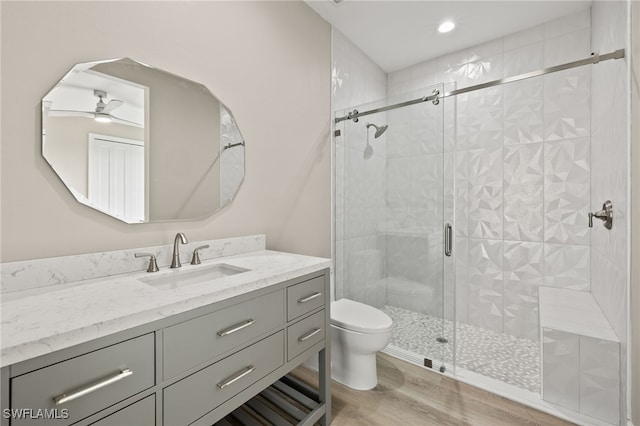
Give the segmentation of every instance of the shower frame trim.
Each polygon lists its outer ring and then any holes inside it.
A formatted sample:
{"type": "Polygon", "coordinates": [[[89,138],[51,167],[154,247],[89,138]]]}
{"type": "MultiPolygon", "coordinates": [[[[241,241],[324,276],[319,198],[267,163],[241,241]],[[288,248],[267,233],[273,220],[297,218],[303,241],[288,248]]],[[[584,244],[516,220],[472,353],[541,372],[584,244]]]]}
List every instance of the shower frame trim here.
{"type": "Polygon", "coordinates": [[[404,107],[420,103],[431,101],[435,104],[441,99],[461,94],[527,79],[561,71],[586,65],[590,65],[613,59],[621,59],[625,57],[625,49],[619,49],[612,52],[601,55],[596,51],[592,53],[590,57],[584,59],[562,64],[492,81],[441,93],[437,91],[430,95],[411,100],[361,112],[355,109],[344,116],[335,118],[335,124],[347,120],[352,120],[358,122],[359,117],[404,107]]]}

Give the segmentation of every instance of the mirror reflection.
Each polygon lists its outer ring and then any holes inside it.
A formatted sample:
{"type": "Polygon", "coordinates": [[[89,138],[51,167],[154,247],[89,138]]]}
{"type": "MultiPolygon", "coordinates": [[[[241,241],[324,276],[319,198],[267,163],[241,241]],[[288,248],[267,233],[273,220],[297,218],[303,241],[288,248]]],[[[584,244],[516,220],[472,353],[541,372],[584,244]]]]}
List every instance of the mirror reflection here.
{"type": "Polygon", "coordinates": [[[128,223],[138,223],[205,218],[228,204],[234,197],[244,177],[244,140],[230,110],[203,85],[129,59],[120,59],[76,64],[42,100],[42,139],[43,155],[73,195],[79,202],[128,223]]]}

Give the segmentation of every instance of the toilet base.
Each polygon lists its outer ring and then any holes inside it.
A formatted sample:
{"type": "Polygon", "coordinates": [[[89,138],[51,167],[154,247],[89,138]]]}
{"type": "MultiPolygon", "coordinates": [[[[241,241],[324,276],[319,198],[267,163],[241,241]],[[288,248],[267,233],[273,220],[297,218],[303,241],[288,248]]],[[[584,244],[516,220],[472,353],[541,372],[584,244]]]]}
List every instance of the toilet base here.
{"type": "MultiPolygon", "coordinates": [[[[366,354],[349,354],[345,355],[342,350],[343,344],[337,344],[336,339],[332,334],[331,371],[331,378],[337,382],[356,390],[369,390],[375,388],[377,384],[377,364],[376,353],[366,354]]],[[[315,371],[319,371],[318,360],[318,354],[315,354],[305,361],[303,365],[315,371]]]]}
{"type": "Polygon", "coordinates": [[[331,372],[332,379],[350,388],[357,390],[369,390],[375,388],[377,384],[376,353],[368,354],[354,354],[352,353],[347,356],[343,356],[338,350],[332,353],[331,372]]]}

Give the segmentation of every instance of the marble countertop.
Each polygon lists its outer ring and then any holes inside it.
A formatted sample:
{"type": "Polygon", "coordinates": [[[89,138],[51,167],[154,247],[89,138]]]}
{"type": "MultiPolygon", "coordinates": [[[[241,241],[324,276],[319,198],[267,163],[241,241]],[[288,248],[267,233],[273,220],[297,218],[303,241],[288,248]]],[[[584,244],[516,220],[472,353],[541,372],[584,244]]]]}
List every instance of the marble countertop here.
{"type": "Polygon", "coordinates": [[[2,296],[1,311],[1,341],[0,366],[9,365],[184,312],[330,267],[332,262],[328,259],[264,250],[230,256],[220,257],[195,266],[187,264],[178,270],[163,269],[155,273],[140,272],[87,280],[9,293],[2,296]],[[223,264],[250,270],[241,273],[220,278],[212,282],[193,284],[177,289],[158,289],[144,283],[138,279],[193,271],[216,264],[223,264]]]}

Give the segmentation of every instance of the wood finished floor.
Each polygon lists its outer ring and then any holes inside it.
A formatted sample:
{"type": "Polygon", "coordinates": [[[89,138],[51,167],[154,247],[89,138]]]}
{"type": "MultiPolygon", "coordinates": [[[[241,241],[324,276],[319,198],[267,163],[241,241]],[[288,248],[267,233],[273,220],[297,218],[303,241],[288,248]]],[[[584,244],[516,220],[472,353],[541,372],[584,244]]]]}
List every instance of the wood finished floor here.
{"type": "MultiPolygon", "coordinates": [[[[573,424],[534,409],[427,370],[384,354],[378,354],[378,386],[370,391],[356,391],[332,381],[332,394],[333,426],[420,426],[435,425],[439,426],[454,425],[492,426],[499,425],[569,425],[573,424]]],[[[298,378],[312,385],[317,386],[317,373],[302,366],[292,372],[298,378]]]]}

